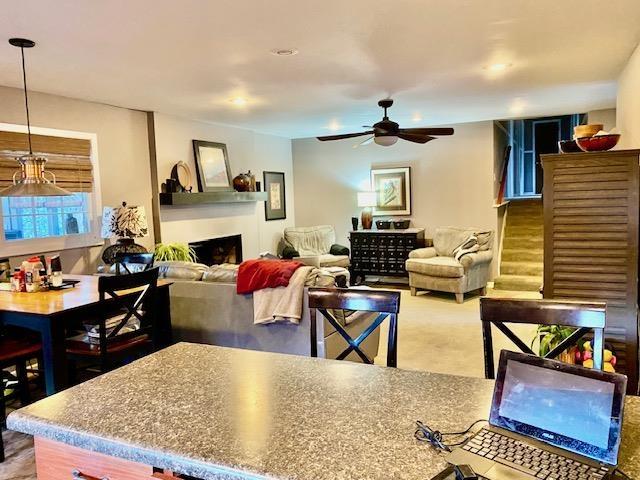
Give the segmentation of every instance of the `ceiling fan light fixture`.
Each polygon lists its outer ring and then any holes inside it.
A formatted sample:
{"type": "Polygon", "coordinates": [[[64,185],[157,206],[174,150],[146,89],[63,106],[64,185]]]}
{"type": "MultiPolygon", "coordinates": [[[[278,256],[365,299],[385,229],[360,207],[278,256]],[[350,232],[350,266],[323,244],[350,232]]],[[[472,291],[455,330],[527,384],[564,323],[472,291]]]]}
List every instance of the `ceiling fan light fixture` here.
{"type": "Polygon", "coordinates": [[[394,135],[379,135],[381,136],[375,136],[374,141],[377,145],[384,146],[390,146],[394,145],[397,141],[398,137],[394,135]]]}

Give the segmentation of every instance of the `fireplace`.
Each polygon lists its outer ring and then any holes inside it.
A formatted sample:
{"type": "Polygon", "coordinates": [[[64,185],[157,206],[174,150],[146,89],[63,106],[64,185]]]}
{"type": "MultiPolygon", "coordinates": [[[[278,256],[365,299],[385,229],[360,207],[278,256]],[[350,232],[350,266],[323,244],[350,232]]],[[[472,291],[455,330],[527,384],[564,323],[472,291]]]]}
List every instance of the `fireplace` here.
{"type": "Polygon", "coordinates": [[[196,242],[189,243],[189,245],[195,252],[197,262],[207,265],[221,264],[224,263],[239,264],[243,261],[242,254],[242,247],[241,234],[236,235],[225,236],[208,239],[196,242]]]}

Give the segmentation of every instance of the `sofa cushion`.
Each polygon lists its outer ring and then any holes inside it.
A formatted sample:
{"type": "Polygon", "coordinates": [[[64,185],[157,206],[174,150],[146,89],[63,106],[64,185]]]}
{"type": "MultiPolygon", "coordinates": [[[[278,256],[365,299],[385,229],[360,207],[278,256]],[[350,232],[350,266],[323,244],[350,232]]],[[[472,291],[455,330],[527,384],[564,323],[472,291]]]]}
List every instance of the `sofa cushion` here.
{"type": "Polygon", "coordinates": [[[349,256],[345,255],[340,255],[324,254],[320,256],[320,267],[342,267],[347,268],[350,264],[349,256]]]}
{"type": "Polygon", "coordinates": [[[408,259],[406,262],[406,267],[407,271],[435,277],[458,278],[464,276],[464,269],[461,263],[456,260],[452,257],[446,257],[435,257],[424,259],[408,259]]]}
{"type": "Polygon", "coordinates": [[[202,279],[203,274],[207,269],[206,265],[198,263],[181,261],[162,261],[158,262],[155,262],[154,266],[159,267],[159,278],[169,278],[181,280],[193,280],[198,281],[202,279]]]}
{"type": "Polygon", "coordinates": [[[437,256],[454,257],[454,250],[464,242],[478,230],[474,228],[442,227],[438,227],[436,230],[433,241],[437,256]]]}
{"type": "Polygon", "coordinates": [[[218,265],[214,265],[210,267],[203,273],[202,278],[203,283],[204,282],[236,283],[239,265],[231,264],[222,264],[218,265]]]}
{"type": "Polygon", "coordinates": [[[286,244],[292,247],[302,256],[320,255],[329,253],[332,245],[335,244],[335,233],[334,228],[330,225],[320,225],[322,226],[304,227],[292,227],[284,229],[284,239],[286,244]]]}

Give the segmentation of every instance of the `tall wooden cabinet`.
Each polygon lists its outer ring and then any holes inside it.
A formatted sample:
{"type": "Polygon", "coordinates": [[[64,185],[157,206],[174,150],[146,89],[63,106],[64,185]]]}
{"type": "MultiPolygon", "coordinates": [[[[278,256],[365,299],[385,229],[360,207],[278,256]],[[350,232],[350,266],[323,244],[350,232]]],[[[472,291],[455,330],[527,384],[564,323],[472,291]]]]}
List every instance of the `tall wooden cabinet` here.
{"type": "Polygon", "coordinates": [[[638,251],[639,229],[639,171],[640,149],[605,152],[543,155],[544,182],[543,193],[544,215],[544,298],[606,301],[607,305],[606,341],[615,347],[619,362],[616,369],[628,375],[630,392],[637,392],[638,386],[638,251]]]}

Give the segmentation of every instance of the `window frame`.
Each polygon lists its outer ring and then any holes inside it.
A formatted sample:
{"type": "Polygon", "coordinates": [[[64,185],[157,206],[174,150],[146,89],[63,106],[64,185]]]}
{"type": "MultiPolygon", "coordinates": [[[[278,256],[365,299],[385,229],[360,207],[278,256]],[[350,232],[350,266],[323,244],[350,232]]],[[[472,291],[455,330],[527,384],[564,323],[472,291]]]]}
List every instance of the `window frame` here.
{"type": "MultiPolygon", "coordinates": [[[[85,234],[74,234],[31,239],[5,240],[4,229],[4,214],[0,204],[0,257],[7,257],[34,254],[35,253],[51,252],[96,246],[102,246],[104,242],[100,235],[102,204],[100,186],[100,177],[98,155],[97,134],[92,133],[31,126],[31,133],[59,137],[89,140],[91,144],[90,160],[92,165],[93,189],[89,194],[89,232],[85,234]]],[[[27,127],[23,125],[0,123],[0,130],[21,133],[27,133],[27,127]]]]}

